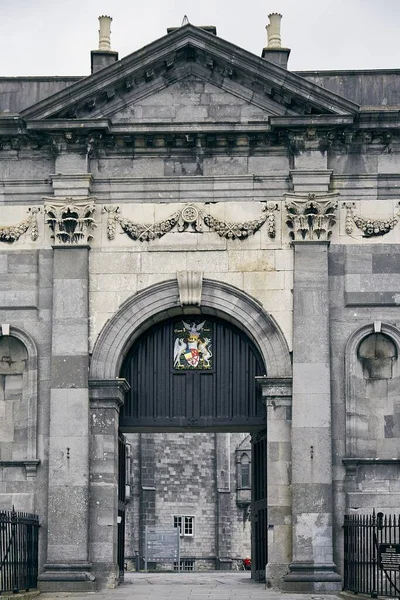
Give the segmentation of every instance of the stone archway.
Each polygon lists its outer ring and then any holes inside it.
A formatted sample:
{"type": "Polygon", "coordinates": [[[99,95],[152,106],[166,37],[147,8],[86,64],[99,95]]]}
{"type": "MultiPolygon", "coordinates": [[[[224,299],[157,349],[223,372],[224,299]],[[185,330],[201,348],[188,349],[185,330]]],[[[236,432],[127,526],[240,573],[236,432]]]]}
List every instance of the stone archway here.
{"type": "MultiPolygon", "coordinates": [[[[119,409],[123,402],[124,394],[129,387],[126,381],[119,378],[122,363],[133,343],[151,326],[170,317],[196,312],[195,306],[181,307],[178,280],[169,280],[150,287],[129,298],[106,324],[95,343],[91,363],[89,378],[92,427],[91,478],[90,553],[96,578],[111,586],[118,579],[117,558],[117,516],[118,504],[116,495],[118,476],[117,454],[119,409]],[[112,446],[115,450],[113,459],[110,455],[112,446]],[[103,526],[106,518],[107,528],[103,526]],[[105,516],[104,505],[108,512],[105,516]],[[107,446],[108,452],[102,451],[107,446]]],[[[276,430],[271,437],[276,446],[282,439],[281,420],[288,421],[287,410],[291,378],[291,360],[287,344],[283,334],[275,321],[258,302],[237,288],[227,284],[207,279],[202,282],[200,305],[202,314],[218,317],[231,323],[245,333],[257,348],[268,370],[268,377],[260,377],[263,397],[267,405],[267,411],[276,430]],[[272,404],[268,405],[267,399],[272,399],[272,404]]],[[[279,539],[279,546],[286,549],[278,551],[277,544],[273,541],[269,543],[271,555],[287,569],[290,541],[290,532],[287,525],[283,526],[276,521],[286,540],[279,539]]],[[[290,508],[286,507],[288,494],[282,495],[278,490],[277,482],[272,483],[271,505],[279,507],[278,515],[283,510],[290,515],[290,508]]],[[[287,470],[286,462],[282,468],[287,470]]]]}
{"type": "MultiPolygon", "coordinates": [[[[151,325],[170,316],[180,315],[184,312],[179,301],[179,293],[177,280],[170,280],[145,289],[127,300],[115,315],[105,325],[94,346],[90,370],[90,379],[112,379],[118,377],[121,365],[127,351],[140,334],[151,325]]],[[[237,288],[224,283],[205,279],[202,287],[201,308],[203,313],[220,316],[243,330],[257,346],[268,368],[268,375],[272,378],[291,377],[291,362],[287,343],[277,323],[262,307],[258,302],[237,288]]]]}

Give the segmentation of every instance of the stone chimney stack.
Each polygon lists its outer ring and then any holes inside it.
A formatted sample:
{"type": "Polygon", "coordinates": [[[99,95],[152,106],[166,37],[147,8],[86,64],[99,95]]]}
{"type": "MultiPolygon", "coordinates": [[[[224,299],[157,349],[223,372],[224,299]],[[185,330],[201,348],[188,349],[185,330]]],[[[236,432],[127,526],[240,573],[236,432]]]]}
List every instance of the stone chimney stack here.
{"type": "Polygon", "coordinates": [[[263,58],[283,68],[287,69],[288,61],[290,53],[290,49],[286,48],[282,48],[281,43],[281,30],[280,32],[282,15],[277,13],[272,13],[268,15],[269,23],[266,27],[267,33],[267,47],[264,48],[262,52],[262,58],[263,58]]]}
{"type": "Polygon", "coordinates": [[[118,53],[112,50],[111,49],[111,40],[110,38],[112,17],[103,15],[99,17],[99,46],[97,50],[91,51],[91,73],[94,73],[112,64],[118,60],[118,53]]]}

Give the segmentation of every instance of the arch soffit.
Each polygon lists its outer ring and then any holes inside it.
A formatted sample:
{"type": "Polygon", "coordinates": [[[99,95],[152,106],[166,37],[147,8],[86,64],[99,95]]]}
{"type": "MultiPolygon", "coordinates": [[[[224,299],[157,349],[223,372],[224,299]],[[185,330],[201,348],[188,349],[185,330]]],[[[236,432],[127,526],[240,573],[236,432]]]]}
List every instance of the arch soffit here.
{"type": "MultiPolygon", "coordinates": [[[[169,280],[149,287],[128,299],[105,325],[100,333],[93,350],[90,372],[91,379],[113,379],[119,376],[120,367],[125,356],[134,341],[150,326],[164,319],[190,313],[190,306],[183,311],[179,299],[179,292],[177,280],[169,280]]],[[[269,377],[291,377],[291,363],[289,351],[284,335],[275,321],[258,302],[237,288],[228,284],[205,279],[202,288],[201,310],[205,314],[221,317],[237,326],[249,336],[259,350],[267,368],[269,377]]]]}

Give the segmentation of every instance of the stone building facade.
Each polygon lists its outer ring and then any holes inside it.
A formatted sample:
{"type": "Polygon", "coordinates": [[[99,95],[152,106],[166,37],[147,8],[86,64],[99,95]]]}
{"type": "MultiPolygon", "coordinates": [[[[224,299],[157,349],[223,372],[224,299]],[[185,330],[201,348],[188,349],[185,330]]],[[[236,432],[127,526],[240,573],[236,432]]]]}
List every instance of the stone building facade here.
{"type": "MultiPolygon", "coordinates": [[[[244,558],[251,555],[251,537],[250,518],[251,484],[250,474],[251,456],[251,445],[250,436],[242,433],[182,433],[158,433],[126,434],[129,445],[130,480],[129,499],[126,508],[126,545],[125,560],[129,569],[135,570],[139,559],[139,567],[143,567],[145,523],[161,528],[172,528],[176,523],[176,518],[183,518],[185,522],[181,524],[180,555],[180,565],[183,570],[240,569],[244,558]],[[141,485],[141,470],[147,467],[152,471],[155,503],[152,511],[146,505],[148,490],[141,485]],[[229,483],[223,490],[218,484],[218,466],[223,460],[229,473],[229,483]],[[229,494],[229,499],[224,514],[217,496],[229,494]],[[223,535],[219,535],[223,525],[223,535]]],[[[152,564],[152,568],[171,569],[172,559],[165,563],[152,564]]]]}
{"type": "MultiPolygon", "coordinates": [[[[103,34],[99,50],[92,52],[92,74],[85,78],[0,78],[0,379],[0,507],[39,513],[41,521],[41,589],[86,589],[117,583],[118,487],[118,431],[142,434],[251,432],[257,468],[253,468],[252,528],[259,546],[268,545],[268,574],[274,586],[286,589],[339,590],[343,571],[342,520],[346,511],[400,510],[399,377],[400,316],[399,133],[398,115],[399,71],[291,73],[287,68],[288,50],[280,46],[278,15],[271,15],[269,44],[258,57],[219,38],[214,27],[198,28],[188,23],[120,61],[103,34]],[[213,374],[224,361],[227,373],[212,403],[207,404],[206,382],[199,404],[184,394],[150,396],[151,415],[120,371],[131,348],[184,318],[198,327],[207,319],[230,344],[230,355],[218,341],[213,374]],[[143,420],[128,420],[136,404],[141,405],[143,420]]],[[[152,390],[166,371],[178,379],[172,343],[168,352],[152,355],[153,377],[147,383],[152,390]]],[[[186,382],[207,372],[204,338],[181,341],[188,355],[194,347],[203,362],[203,373],[189,373],[186,382]]],[[[229,476],[221,463],[217,487],[227,490],[229,476]]]]}

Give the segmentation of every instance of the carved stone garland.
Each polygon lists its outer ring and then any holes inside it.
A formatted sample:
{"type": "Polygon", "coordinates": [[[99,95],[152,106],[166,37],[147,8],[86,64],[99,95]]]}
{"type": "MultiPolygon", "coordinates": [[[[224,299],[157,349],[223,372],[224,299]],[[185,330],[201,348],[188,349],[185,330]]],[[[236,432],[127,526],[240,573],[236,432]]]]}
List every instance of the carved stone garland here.
{"type": "Polygon", "coordinates": [[[43,198],[48,201],[44,206],[45,215],[47,215],[46,222],[50,227],[53,232],[53,237],[56,244],[64,245],[83,244],[87,244],[92,238],[91,231],[96,225],[94,221],[93,214],[95,209],[94,198],[88,197],[82,199],[78,199],[66,197],[61,199],[43,198]]]}
{"type": "Polygon", "coordinates": [[[37,215],[40,210],[38,207],[28,208],[28,217],[23,221],[16,225],[4,226],[0,226],[0,242],[12,243],[18,240],[25,233],[30,229],[30,236],[32,241],[36,241],[38,237],[37,215]]]}
{"type": "Polygon", "coordinates": [[[290,235],[294,241],[307,241],[316,240],[327,241],[332,233],[332,229],[336,222],[336,217],[337,201],[333,200],[338,194],[310,194],[305,195],[301,194],[285,194],[288,199],[285,204],[287,212],[287,218],[286,223],[291,230],[290,235]]]}
{"type": "Polygon", "coordinates": [[[396,226],[400,219],[400,210],[392,217],[384,220],[378,219],[370,219],[362,217],[354,213],[355,203],[351,202],[346,202],[342,204],[346,211],[345,231],[349,236],[353,231],[353,224],[364,233],[363,237],[372,237],[384,235],[392,230],[396,226]]]}
{"type": "Polygon", "coordinates": [[[179,232],[190,231],[201,233],[203,223],[210,229],[225,239],[243,239],[253,234],[261,228],[268,219],[268,234],[271,238],[275,237],[276,231],[274,211],[278,210],[278,203],[268,202],[264,207],[260,218],[250,221],[235,223],[221,220],[207,213],[194,204],[188,204],[168,217],[164,221],[148,224],[140,224],[120,216],[120,207],[113,205],[104,206],[103,211],[108,213],[107,230],[108,240],[115,239],[117,222],[122,229],[131,239],[141,241],[151,241],[162,237],[176,226],[179,232]]]}

